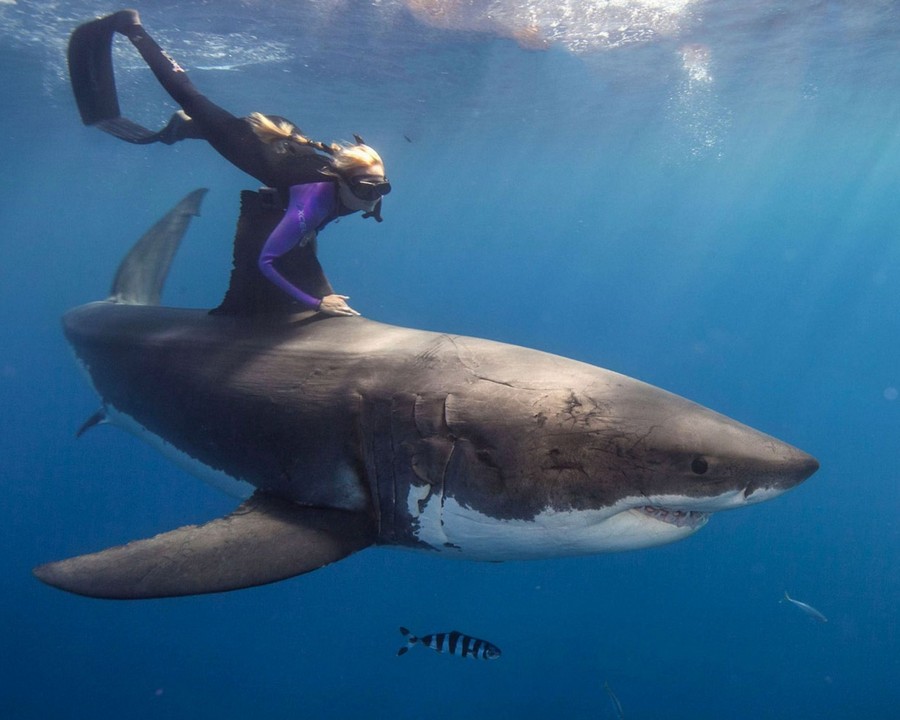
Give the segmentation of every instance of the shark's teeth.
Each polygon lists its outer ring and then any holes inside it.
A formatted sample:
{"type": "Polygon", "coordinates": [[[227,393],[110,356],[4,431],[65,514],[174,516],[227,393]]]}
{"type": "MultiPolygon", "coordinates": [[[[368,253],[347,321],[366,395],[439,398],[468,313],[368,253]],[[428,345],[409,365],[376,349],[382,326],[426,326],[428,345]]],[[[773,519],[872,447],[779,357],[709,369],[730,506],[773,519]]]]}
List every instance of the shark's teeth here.
{"type": "Polygon", "coordinates": [[[652,506],[643,506],[635,509],[644,514],[648,515],[659,521],[668,523],[678,527],[699,527],[703,525],[708,521],[709,513],[693,511],[674,510],[652,506]]]}

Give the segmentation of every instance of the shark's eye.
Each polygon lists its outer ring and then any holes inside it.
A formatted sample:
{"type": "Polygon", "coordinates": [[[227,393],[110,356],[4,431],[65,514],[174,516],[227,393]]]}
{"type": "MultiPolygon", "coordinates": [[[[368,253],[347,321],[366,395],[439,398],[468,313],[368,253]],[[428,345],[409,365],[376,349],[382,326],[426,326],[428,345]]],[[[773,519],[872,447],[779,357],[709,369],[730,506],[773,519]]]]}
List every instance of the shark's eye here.
{"type": "Polygon", "coordinates": [[[691,469],[694,473],[698,475],[702,475],[706,473],[708,469],[708,462],[702,457],[697,457],[693,459],[691,465],[691,469]]]}

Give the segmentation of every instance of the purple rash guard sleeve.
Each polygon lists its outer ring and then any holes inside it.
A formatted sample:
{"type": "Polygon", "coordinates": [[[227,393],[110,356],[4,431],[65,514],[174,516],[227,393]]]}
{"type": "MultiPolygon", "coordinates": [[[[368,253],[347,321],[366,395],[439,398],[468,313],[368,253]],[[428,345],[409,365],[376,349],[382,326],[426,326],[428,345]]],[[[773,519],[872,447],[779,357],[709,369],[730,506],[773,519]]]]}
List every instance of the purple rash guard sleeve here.
{"type": "Polygon", "coordinates": [[[262,249],[258,262],[259,269],[265,277],[303,305],[312,309],[318,309],[322,301],[298,289],[275,269],[274,261],[298,245],[307,233],[314,232],[328,216],[333,209],[336,201],[334,182],[320,182],[291,186],[289,193],[289,201],[287,209],[282,219],[267,239],[262,249]]]}

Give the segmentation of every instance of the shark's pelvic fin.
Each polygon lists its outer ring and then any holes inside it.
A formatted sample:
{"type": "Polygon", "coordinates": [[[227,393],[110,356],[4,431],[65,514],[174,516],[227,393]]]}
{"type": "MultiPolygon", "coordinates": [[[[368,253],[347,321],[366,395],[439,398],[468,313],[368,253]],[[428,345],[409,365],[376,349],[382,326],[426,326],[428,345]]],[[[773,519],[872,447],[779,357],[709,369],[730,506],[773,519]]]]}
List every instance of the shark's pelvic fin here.
{"type": "Polygon", "coordinates": [[[158,222],[140,238],[121,262],[113,282],[110,300],[124,304],[159,305],[163,286],[172,261],[192,217],[199,214],[200,205],[206,193],[207,189],[197,189],[188,194],[158,222]]]}
{"type": "Polygon", "coordinates": [[[375,531],[372,519],[366,514],[330,509],[308,508],[258,492],[231,514],[201,526],[186,526],[158,536],[98,552],[40,566],[33,573],[45,583],[70,592],[91,597],[114,599],[158,598],[219,592],[266,584],[311,571],[341,559],[374,543],[375,531]]]}
{"type": "Polygon", "coordinates": [[[105,408],[100,408],[87,419],[79,428],[76,433],[76,438],[79,438],[91,428],[97,425],[106,423],[108,420],[105,408]]]}

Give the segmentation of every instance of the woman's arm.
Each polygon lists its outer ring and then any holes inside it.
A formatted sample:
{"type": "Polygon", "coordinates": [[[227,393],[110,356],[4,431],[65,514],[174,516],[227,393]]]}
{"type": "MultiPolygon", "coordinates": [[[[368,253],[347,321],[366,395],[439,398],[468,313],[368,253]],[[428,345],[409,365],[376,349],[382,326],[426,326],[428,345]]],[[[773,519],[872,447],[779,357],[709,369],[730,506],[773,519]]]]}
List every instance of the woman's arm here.
{"type": "Polygon", "coordinates": [[[306,293],[286,279],[274,266],[274,261],[298,245],[304,237],[313,232],[325,219],[333,208],[335,201],[335,189],[333,183],[326,182],[293,186],[290,191],[289,204],[284,216],[265,242],[258,261],[259,268],[263,275],[282,290],[306,307],[319,310],[322,301],[306,293]]]}

